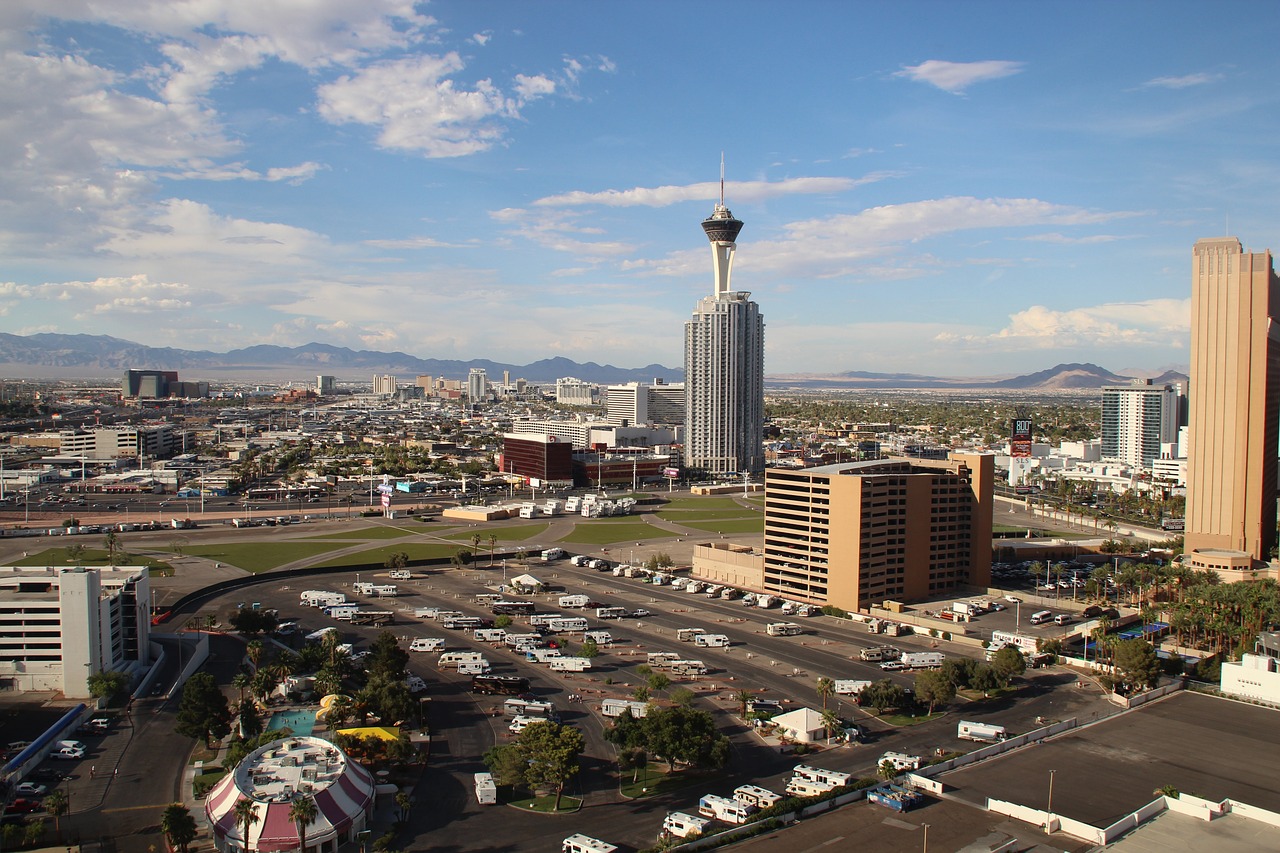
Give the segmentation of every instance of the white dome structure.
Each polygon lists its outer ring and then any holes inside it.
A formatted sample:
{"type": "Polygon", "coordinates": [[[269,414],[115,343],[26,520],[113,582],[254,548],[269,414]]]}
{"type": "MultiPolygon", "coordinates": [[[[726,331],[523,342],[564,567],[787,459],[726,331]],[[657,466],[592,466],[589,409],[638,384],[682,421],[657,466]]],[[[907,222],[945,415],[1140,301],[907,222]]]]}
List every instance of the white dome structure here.
{"type": "Polygon", "coordinates": [[[229,853],[251,849],[255,853],[277,853],[298,850],[302,853],[330,853],[364,829],[374,807],[375,783],[368,771],[354,762],[336,745],[316,737],[287,737],[268,744],[254,751],[212,789],[206,800],[206,816],[218,850],[229,853]],[[308,796],[315,800],[317,818],[305,827],[306,851],[300,851],[301,836],[289,813],[294,800],[308,796]],[[252,801],[258,820],[248,826],[248,839],[244,838],[245,826],[236,820],[235,805],[242,800],[252,801]]]}

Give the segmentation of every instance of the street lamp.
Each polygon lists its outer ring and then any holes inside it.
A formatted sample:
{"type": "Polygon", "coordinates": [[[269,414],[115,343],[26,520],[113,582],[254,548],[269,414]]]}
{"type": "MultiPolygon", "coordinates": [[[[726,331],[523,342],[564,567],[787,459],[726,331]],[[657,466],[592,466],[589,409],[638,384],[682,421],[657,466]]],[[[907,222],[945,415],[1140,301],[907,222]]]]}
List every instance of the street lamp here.
{"type": "Polygon", "coordinates": [[[1052,806],[1052,801],[1054,781],[1056,770],[1050,768],[1049,773],[1049,781],[1048,800],[1046,822],[1046,833],[1052,832],[1052,817],[1053,813],[1052,806]]]}
{"type": "Polygon", "coordinates": [[[922,849],[923,853],[927,853],[928,847],[928,831],[931,825],[925,822],[922,826],[924,832],[923,839],[923,845],[922,849]]]}

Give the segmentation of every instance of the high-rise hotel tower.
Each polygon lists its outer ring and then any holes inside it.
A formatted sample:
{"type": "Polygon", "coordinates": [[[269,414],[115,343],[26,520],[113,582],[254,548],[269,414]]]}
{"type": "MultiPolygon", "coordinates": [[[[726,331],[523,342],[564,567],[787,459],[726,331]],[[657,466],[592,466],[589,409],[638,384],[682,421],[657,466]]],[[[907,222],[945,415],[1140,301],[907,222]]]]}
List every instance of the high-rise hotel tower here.
{"type": "Polygon", "coordinates": [[[684,465],[714,474],[744,473],[759,474],[764,469],[763,442],[764,403],[763,394],[764,321],[757,304],[750,300],[750,293],[730,290],[730,277],[737,236],[743,225],[724,204],[724,183],[722,163],[720,199],[711,216],[701,223],[713,250],[714,294],[699,301],[691,319],[685,323],[685,411],[684,465]]]}
{"type": "Polygon", "coordinates": [[[1280,330],[1275,324],[1280,305],[1280,280],[1274,272],[1271,252],[1245,253],[1236,238],[1199,239],[1193,249],[1189,436],[1184,564],[1196,569],[1212,569],[1227,581],[1261,577],[1277,540],[1277,450],[1280,442],[1280,330]]]}

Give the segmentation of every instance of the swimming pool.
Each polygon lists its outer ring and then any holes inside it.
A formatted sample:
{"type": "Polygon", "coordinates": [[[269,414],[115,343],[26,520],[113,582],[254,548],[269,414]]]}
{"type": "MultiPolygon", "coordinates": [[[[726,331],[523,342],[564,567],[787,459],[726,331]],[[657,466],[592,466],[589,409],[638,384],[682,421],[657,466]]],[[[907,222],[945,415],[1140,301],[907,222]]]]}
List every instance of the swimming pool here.
{"type": "Polygon", "coordinates": [[[316,711],[308,710],[294,710],[296,711],[275,712],[270,717],[267,728],[271,730],[287,727],[291,729],[294,734],[300,736],[310,736],[313,731],[316,719],[316,711]]]}

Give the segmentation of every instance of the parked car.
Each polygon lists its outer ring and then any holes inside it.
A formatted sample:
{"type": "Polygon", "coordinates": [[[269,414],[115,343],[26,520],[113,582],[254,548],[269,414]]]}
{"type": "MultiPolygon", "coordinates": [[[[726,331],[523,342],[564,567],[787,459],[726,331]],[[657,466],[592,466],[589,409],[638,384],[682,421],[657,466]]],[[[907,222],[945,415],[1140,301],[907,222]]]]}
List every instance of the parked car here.
{"type": "Polygon", "coordinates": [[[651,614],[647,609],[641,608],[633,609],[628,614],[630,618],[642,618],[647,617],[651,614]]]}
{"type": "Polygon", "coordinates": [[[15,793],[24,797],[36,797],[44,795],[47,791],[47,786],[33,782],[22,782],[16,786],[15,793]]]}
{"type": "Polygon", "coordinates": [[[52,758],[64,760],[78,760],[84,758],[86,750],[72,747],[65,747],[50,754],[52,758]]]}
{"type": "Polygon", "coordinates": [[[907,665],[902,662],[897,660],[887,661],[880,664],[880,668],[884,671],[899,671],[907,669],[907,665]]]}
{"type": "Polygon", "coordinates": [[[29,814],[41,810],[42,806],[40,801],[20,798],[14,800],[6,807],[5,812],[9,814],[29,814]]]}

